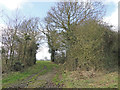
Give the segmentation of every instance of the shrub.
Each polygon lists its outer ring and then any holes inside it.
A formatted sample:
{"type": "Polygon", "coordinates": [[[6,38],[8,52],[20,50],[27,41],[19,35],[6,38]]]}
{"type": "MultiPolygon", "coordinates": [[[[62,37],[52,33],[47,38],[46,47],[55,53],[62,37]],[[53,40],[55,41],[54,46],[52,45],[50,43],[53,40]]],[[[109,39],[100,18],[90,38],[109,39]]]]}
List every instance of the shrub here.
{"type": "Polygon", "coordinates": [[[20,62],[15,62],[15,64],[13,66],[13,70],[16,71],[20,71],[24,68],[24,64],[23,64],[20,62]]]}

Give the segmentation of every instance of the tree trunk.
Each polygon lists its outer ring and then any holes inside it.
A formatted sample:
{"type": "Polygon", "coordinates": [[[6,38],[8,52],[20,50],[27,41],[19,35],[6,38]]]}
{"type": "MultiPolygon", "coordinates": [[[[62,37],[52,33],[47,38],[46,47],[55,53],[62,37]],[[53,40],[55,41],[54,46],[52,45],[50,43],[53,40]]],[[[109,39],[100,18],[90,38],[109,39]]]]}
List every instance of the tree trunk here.
{"type": "Polygon", "coordinates": [[[51,52],[51,61],[54,62],[55,60],[55,50],[52,49],[51,52]]]}

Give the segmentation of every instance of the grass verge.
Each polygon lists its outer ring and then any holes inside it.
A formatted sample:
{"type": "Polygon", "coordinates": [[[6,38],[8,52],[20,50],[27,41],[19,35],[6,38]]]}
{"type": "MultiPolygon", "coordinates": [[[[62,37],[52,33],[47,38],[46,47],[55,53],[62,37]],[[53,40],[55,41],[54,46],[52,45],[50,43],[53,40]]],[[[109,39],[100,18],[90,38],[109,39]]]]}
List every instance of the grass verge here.
{"type": "Polygon", "coordinates": [[[95,77],[89,77],[91,78],[87,77],[85,77],[83,78],[79,73],[79,78],[77,73],[77,76],[73,76],[72,77],[72,73],[74,75],[73,72],[68,72],[67,74],[63,74],[63,78],[62,78],[67,89],[68,88],[118,88],[118,73],[116,72],[106,73],[106,74],[102,72],[98,73],[97,74],[95,77]]]}

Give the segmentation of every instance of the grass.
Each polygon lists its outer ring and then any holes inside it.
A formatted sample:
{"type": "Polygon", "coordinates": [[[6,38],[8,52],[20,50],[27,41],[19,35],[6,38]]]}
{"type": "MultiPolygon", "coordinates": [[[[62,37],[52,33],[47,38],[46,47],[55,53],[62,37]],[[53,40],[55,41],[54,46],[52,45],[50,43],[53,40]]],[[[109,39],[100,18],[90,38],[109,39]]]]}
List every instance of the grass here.
{"type": "MultiPolygon", "coordinates": [[[[64,88],[118,88],[118,75],[117,71],[111,72],[107,72],[107,73],[100,71],[102,72],[95,72],[94,71],[95,75],[94,77],[83,77],[88,74],[89,76],[89,73],[83,72],[84,76],[80,76],[81,70],[80,72],[76,71],[65,71],[61,70],[60,72],[58,69],[57,73],[55,73],[56,75],[52,78],[52,82],[56,84],[56,85],[60,84],[64,84],[64,88]]],[[[3,76],[2,82],[3,84],[3,88],[5,88],[13,84],[15,84],[22,81],[23,80],[24,80],[30,76],[34,74],[35,74],[35,75],[31,77],[28,81],[32,81],[32,84],[35,84],[36,87],[36,84],[38,84],[41,86],[47,81],[42,80],[42,81],[37,80],[39,81],[37,83],[36,79],[37,77],[41,75],[48,75],[47,72],[49,72],[54,68],[56,68],[61,67],[57,65],[52,63],[49,61],[37,61],[36,65],[34,65],[26,69],[22,72],[14,72],[10,73],[7,75],[3,76]],[[47,67],[46,68],[46,69],[43,68],[47,67]]]]}
{"type": "Polygon", "coordinates": [[[57,65],[52,63],[49,61],[37,61],[36,65],[33,65],[33,66],[26,69],[22,72],[15,72],[9,73],[9,74],[4,76],[2,80],[2,82],[3,88],[9,85],[9,84],[13,84],[17,82],[25,79],[30,76],[34,74],[37,74],[35,76],[31,78],[31,80],[35,80],[33,79],[37,77],[37,75],[42,75],[50,71],[50,69],[51,71],[53,67],[59,67],[57,65]],[[46,65],[46,68],[48,69],[43,70],[46,65]]]}
{"type": "Polygon", "coordinates": [[[118,88],[118,73],[116,72],[106,73],[106,74],[102,72],[101,72],[100,76],[98,72],[98,75],[96,77],[86,78],[88,77],[81,79],[83,78],[80,79],[75,76],[73,78],[72,73],[73,72],[68,72],[67,74],[63,74],[63,79],[64,83],[67,88],[118,88]]]}
{"type": "Polygon", "coordinates": [[[55,74],[57,75],[53,78],[52,82],[53,80],[53,83],[57,84],[55,85],[62,84],[63,84],[63,79],[62,81],[59,77],[59,74],[55,74]]]}
{"type": "Polygon", "coordinates": [[[82,77],[80,73],[82,72],[82,71],[78,72],[80,71],[70,71],[62,70],[57,74],[56,75],[53,79],[53,82],[57,84],[55,85],[60,84],[64,84],[64,87],[62,88],[118,88],[119,84],[118,86],[118,72],[115,68],[115,70],[109,71],[101,71],[93,72],[94,74],[95,75],[91,77],[90,74],[92,72],[87,71],[83,71],[83,72],[83,76],[82,77]],[[61,76],[63,78],[58,78],[61,76]]]}

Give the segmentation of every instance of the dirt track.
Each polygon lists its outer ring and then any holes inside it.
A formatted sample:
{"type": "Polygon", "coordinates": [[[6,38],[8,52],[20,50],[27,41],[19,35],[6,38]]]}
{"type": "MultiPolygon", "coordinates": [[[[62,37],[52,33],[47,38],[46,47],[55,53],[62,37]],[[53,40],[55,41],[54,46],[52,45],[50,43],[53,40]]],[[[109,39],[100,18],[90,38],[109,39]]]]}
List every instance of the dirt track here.
{"type": "Polygon", "coordinates": [[[57,72],[57,70],[55,68],[51,69],[53,70],[42,75],[39,73],[44,72],[44,70],[48,69],[47,68],[45,65],[43,69],[41,69],[43,70],[38,73],[32,75],[21,81],[20,81],[17,83],[13,85],[14,84],[10,85],[11,86],[7,88],[58,88],[63,86],[59,84],[57,86],[55,83],[54,84],[52,80],[55,76],[57,72]],[[34,80],[30,80],[33,78],[34,78],[34,80]]]}

